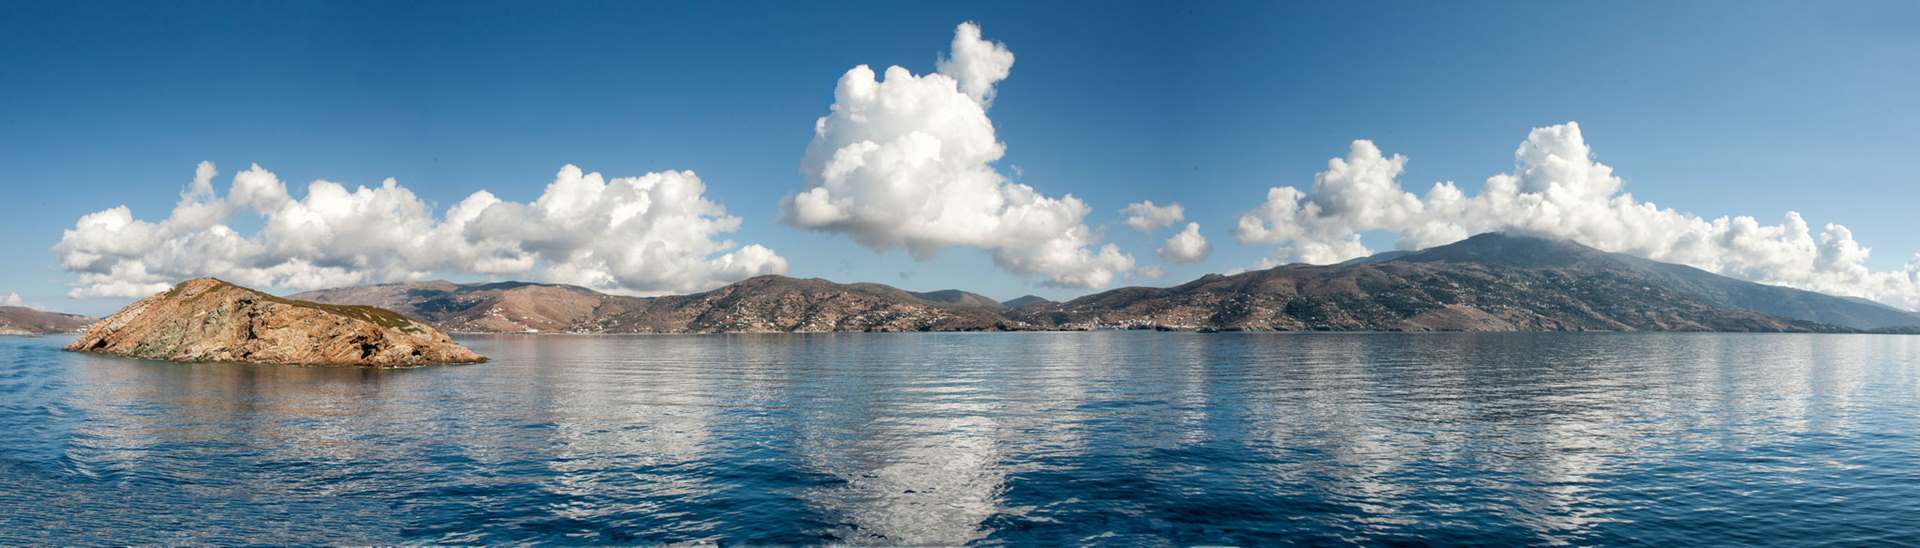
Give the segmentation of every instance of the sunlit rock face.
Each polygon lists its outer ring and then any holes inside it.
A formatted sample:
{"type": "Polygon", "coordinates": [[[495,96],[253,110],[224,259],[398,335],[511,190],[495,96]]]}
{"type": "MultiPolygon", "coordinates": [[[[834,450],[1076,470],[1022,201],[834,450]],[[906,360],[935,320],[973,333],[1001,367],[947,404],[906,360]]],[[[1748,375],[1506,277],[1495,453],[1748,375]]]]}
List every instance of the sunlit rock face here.
{"type": "Polygon", "coordinates": [[[152,359],[280,364],[343,365],[382,367],[407,367],[433,364],[482,362],[486,359],[456,343],[436,329],[386,310],[372,307],[327,305],[281,298],[207,277],[182,283],[168,291],[137,302],[88,328],[66,349],[152,359]]]}

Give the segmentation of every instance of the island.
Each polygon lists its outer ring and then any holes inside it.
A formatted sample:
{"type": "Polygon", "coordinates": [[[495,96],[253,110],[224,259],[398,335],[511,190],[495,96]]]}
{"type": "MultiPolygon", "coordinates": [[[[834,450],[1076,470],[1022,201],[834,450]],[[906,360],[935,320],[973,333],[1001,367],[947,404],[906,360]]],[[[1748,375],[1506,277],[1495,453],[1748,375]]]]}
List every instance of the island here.
{"type": "Polygon", "coordinates": [[[323,304],[280,297],[210,278],[185,281],[167,291],[136,302],[87,328],[66,350],[185,362],[232,362],[257,364],[398,367],[485,362],[485,358],[458,344],[436,328],[384,309],[368,306],[323,304]]]}
{"type": "Polygon", "coordinates": [[[92,317],[44,311],[22,306],[0,306],[0,336],[30,336],[47,335],[77,332],[94,321],[92,317]]]}

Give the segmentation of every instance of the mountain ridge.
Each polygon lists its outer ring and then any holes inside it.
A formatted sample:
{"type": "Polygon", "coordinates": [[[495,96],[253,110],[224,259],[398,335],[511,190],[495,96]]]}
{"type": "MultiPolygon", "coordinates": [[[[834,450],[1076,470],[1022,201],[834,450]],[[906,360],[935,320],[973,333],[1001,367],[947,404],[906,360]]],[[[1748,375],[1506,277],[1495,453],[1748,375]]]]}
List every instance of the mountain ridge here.
{"type": "Polygon", "coordinates": [[[323,302],[381,306],[457,333],[704,333],[759,332],[1059,330],[1122,328],[1204,330],[1536,331],[1631,330],[1824,332],[1918,329],[1920,316],[1879,304],[1732,279],[1694,268],[1603,251],[1573,242],[1519,234],[1487,233],[1454,243],[1416,251],[1393,251],[1330,265],[1294,264],[1230,275],[1211,274],[1171,287],[1124,287],[1058,302],[1027,296],[1001,303],[977,294],[956,290],[914,292],[876,283],[843,284],[824,279],[763,275],[701,293],[656,297],[619,297],[576,286],[514,282],[458,284],[442,281],[355,287],[299,293],[293,297],[323,302]]]}
{"type": "Polygon", "coordinates": [[[457,333],[659,333],[1026,330],[1033,327],[1010,323],[1001,315],[1002,305],[984,296],[957,290],[912,292],[877,283],[842,284],[823,279],[762,275],[701,293],[655,297],[633,297],[601,293],[579,286],[509,282],[464,285],[441,281],[343,288],[303,292],[291,297],[328,303],[380,305],[457,333]]]}

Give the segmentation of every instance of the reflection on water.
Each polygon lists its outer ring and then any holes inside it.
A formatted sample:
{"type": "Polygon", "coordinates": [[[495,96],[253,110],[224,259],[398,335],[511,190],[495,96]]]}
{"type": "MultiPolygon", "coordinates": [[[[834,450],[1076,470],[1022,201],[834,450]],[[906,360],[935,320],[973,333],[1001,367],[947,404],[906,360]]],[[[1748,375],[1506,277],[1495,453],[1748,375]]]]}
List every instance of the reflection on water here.
{"type": "Polygon", "coordinates": [[[635,337],[478,337],[463,340],[495,360],[483,365],[393,371],[162,363],[57,352],[62,338],[0,340],[0,505],[0,544],[119,543],[627,543],[692,542],[920,544],[1101,542],[1240,543],[1307,542],[1652,543],[1710,540],[1764,544],[1895,542],[1920,537],[1920,418],[1920,336],[1676,335],[1286,335],[1105,332],[1099,333],[635,337]]]}

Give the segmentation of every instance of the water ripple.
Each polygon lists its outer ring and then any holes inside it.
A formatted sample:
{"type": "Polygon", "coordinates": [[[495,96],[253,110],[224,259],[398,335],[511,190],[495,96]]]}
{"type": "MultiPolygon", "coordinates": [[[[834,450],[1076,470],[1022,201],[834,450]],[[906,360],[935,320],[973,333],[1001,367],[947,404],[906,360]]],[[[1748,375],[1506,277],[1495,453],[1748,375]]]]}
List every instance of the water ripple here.
{"type": "Polygon", "coordinates": [[[1103,332],[1091,333],[638,337],[476,337],[463,340],[495,360],[483,365],[396,371],[161,363],[58,352],[62,338],[0,338],[0,544],[701,543],[852,544],[1887,544],[1920,538],[1920,406],[1920,337],[1675,334],[1216,334],[1103,332]]]}

